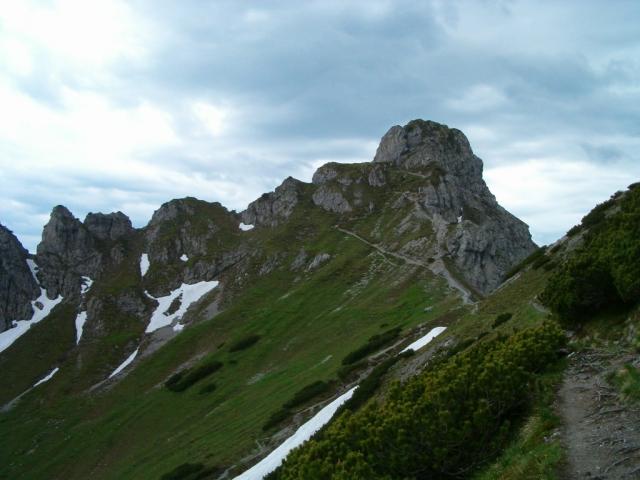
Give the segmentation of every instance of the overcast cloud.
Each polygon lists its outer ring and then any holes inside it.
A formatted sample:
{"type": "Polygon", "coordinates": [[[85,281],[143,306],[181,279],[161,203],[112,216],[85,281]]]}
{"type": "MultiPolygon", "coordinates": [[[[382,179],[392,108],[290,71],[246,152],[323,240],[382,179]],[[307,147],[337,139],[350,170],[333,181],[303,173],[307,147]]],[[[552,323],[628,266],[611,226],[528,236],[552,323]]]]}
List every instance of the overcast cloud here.
{"type": "Polygon", "coordinates": [[[485,164],[485,178],[501,204],[528,223],[537,243],[551,243],[581,218],[593,205],[640,178],[640,3],[636,1],[373,1],[162,1],[8,0],[0,12],[0,222],[12,229],[32,252],[53,205],[65,204],[81,219],[90,211],[123,211],[142,227],[157,207],[168,199],[191,195],[239,210],[290,175],[308,182],[315,168],[328,161],[355,162],[372,160],[379,139],[390,126],[418,118],[430,119],[462,129],[485,164]]]}

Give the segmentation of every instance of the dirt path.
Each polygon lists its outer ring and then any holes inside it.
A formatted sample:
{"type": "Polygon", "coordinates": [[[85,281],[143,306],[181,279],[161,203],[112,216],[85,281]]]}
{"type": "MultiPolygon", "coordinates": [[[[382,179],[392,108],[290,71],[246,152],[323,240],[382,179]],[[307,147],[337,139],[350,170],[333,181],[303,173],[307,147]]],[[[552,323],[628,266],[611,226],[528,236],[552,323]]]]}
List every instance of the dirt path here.
{"type": "Polygon", "coordinates": [[[609,372],[619,368],[628,358],[615,357],[602,351],[588,351],[575,354],[571,357],[559,395],[558,409],[564,425],[561,439],[566,449],[567,461],[563,477],[567,480],[590,479],[612,480],[640,479],[640,412],[622,404],[615,391],[607,382],[606,377],[609,372]]]}
{"type": "Polygon", "coordinates": [[[356,233],[340,227],[335,227],[340,231],[355,238],[373,248],[384,256],[389,256],[400,259],[409,264],[425,268],[440,276],[444,277],[450,287],[458,291],[461,295],[464,304],[470,305],[475,303],[472,299],[472,294],[459,282],[453,277],[442,260],[438,259],[430,265],[421,261],[396,252],[389,251],[376,244],[370,242],[356,233]]]}

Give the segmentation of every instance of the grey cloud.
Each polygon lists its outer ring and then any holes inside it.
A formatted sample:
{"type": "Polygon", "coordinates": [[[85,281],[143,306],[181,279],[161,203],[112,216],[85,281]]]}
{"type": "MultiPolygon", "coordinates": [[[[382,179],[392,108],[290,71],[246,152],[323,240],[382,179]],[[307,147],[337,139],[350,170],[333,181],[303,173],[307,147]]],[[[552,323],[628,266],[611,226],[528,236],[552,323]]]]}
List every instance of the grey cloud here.
{"type": "MultiPolygon", "coordinates": [[[[611,7],[595,1],[576,4],[543,4],[531,1],[511,2],[347,2],[137,1],[131,3],[138,16],[153,25],[153,39],[147,46],[151,56],[142,63],[124,59],[112,67],[108,80],[88,78],[58,69],[44,59],[31,77],[13,80],[36,100],[55,106],[61,88],[94,91],[117,106],[158,105],[170,115],[181,145],[138,153],[137,159],[176,175],[197,180],[189,192],[187,182],[169,187],[161,180],[128,177],[117,171],[112,175],[66,172],[30,184],[27,177],[14,172],[5,180],[17,186],[6,191],[3,197],[22,200],[41,216],[55,203],[70,203],[71,209],[111,210],[137,204],[146,206],[135,212],[137,224],[144,224],[151,205],[190,193],[238,209],[264,191],[272,189],[288,175],[305,177],[321,161],[371,161],[377,141],[389,127],[422,116],[470,131],[473,149],[485,160],[486,168],[538,158],[567,162],[607,163],[634,178],[638,161],[636,137],[640,137],[640,65],[635,56],[640,9],[631,2],[611,7]],[[195,100],[231,106],[235,113],[228,132],[216,139],[201,136],[188,105],[195,100]],[[459,108],[464,99],[483,85],[493,88],[504,101],[479,103],[473,108],[459,108]],[[531,14],[531,30],[520,29],[517,20],[531,14]],[[90,186],[97,192],[92,198],[80,198],[90,186]],[[503,26],[508,38],[493,38],[503,26]]],[[[571,225],[558,226],[579,215],[574,206],[610,195],[608,184],[596,192],[580,191],[576,197],[558,199],[554,212],[543,212],[534,192],[529,192],[531,206],[520,211],[530,220],[532,230],[546,239],[560,235],[571,225]]],[[[0,213],[21,235],[32,239],[41,226],[40,218],[26,225],[8,208],[0,213]]]]}

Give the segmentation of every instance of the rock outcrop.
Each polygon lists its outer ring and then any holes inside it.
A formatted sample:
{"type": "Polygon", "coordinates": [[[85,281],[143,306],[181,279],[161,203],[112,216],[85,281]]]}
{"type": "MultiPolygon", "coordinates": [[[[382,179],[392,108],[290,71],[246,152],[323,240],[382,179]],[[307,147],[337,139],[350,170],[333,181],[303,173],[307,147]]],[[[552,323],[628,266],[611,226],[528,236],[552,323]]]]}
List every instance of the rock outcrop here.
{"type": "Polygon", "coordinates": [[[37,248],[36,260],[39,267],[38,277],[51,299],[61,294],[64,298],[75,298],[80,294],[83,276],[89,277],[93,280],[98,279],[108,266],[121,263],[125,257],[125,249],[120,242],[130,237],[134,230],[128,217],[120,212],[107,214],[95,213],[88,214],[84,223],[77,219],[65,206],[56,206],[52,211],[49,222],[44,227],[41,241],[37,248]]]}
{"type": "Polygon", "coordinates": [[[535,247],[526,224],[512,215],[499,205],[482,178],[483,162],[473,152],[466,137],[461,131],[430,121],[414,120],[404,127],[394,126],[383,136],[373,163],[387,164],[425,180],[416,194],[407,194],[404,199],[415,204],[415,208],[424,212],[430,221],[436,238],[433,250],[429,252],[430,257],[450,259],[463,277],[480,293],[487,294],[499,285],[506,271],[533,251],[535,247]]]}
{"type": "Polygon", "coordinates": [[[91,234],[98,239],[104,241],[116,241],[132,233],[134,229],[130,220],[126,215],[120,212],[106,214],[100,213],[89,213],[84,220],[84,225],[91,234]]]}
{"type": "Polygon", "coordinates": [[[40,293],[40,289],[27,262],[29,255],[27,251],[9,229],[0,224],[0,332],[10,328],[13,320],[30,319],[33,313],[31,301],[36,299],[40,293]]]}
{"type": "Polygon", "coordinates": [[[304,183],[289,176],[283,183],[272,192],[263,194],[260,198],[251,203],[241,215],[243,223],[252,225],[273,227],[289,218],[298,203],[304,187],[304,183]]]}
{"type": "Polygon", "coordinates": [[[244,250],[240,241],[239,216],[216,202],[212,203],[188,197],[167,202],[154,212],[151,220],[144,230],[145,251],[148,252],[150,262],[154,267],[145,279],[150,281],[149,290],[156,295],[165,294],[184,282],[191,283],[203,280],[211,280],[244,257],[244,250]]]}

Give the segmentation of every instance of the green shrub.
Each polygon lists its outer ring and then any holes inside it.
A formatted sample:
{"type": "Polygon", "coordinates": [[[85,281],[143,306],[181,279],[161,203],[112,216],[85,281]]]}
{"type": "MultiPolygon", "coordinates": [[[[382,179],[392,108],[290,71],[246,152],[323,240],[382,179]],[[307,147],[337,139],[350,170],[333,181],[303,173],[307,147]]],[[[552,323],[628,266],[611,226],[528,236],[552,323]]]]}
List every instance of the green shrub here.
{"type": "Polygon", "coordinates": [[[579,233],[582,229],[582,225],[576,225],[574,226],[568,230],[566,235],[569,237],[572,237],[579,233]]]}
{"type": "Polygon", "coordinates": [[[527,266],[537,261],[541,258],[545,256],[547,248],[546,246],[542,246],[533,251],[531,254],[510,270],[505,274],[504,281],[512,277],[522,270],[527,266]]]}
{"type": "Polygon", "coordinates": [[[206,467],[201,463],[185,463],[180,465],[170,472],[165,474],[160,477],[160,480],[202,480],[207,478],[211,478],[213,474],[221,473],[219,468],[211,467],[206,467]]]}
{"type": "Polygon", "coordinates": [[[363,369],[367,366],[368,362],[366,360],[362,360],[355,363],[350,364],[346,365],[342,365],[339,369],[337,373],[338,378],[342,381],[345,382],[349,380],[354,377],[355,372],[363,369]]]}
{"type": "Polygon", "coordinates": [[[284,403],[284,405],[278,410],[272,414],[262,427],[263,430],[266,431],[274,427],[292,415],[292,409],[307,402],[315,397],[327,392],[331,388],[331,384],[323,381],[316,381],[304,387],[295,393],[291,399],[284,403]]]}
{"type": "Polygon", "coordinates": [[[220,362],[215,360],[210,360],[205,363],[193,368],[186,369],[172,376],[165,384],[166,388],[175,392],[181,392],[187,389],[194,384],[220,369],[224,365],[220,362]]]}
{"type": "Polygon", "coordinates": [[[470,472],[491,461],[507,443],[513,433],[512,424],[524,416],[533,393],[536,376],[557,360],[557,351],[566,339],[557,324],[546,323],[541,326],[523,331],[503,341],[484,342],[439,363],[402,385],[398,384],[392,388],[385,403],[371,403],[355,412],[347,410],[318,435],[290,454],[279,469],[267,478],[283,480],[306,478],[310,480],[331,479],[381,479],[402,478],[447,479],[468,477],[470,472]]]}
{"type": "Polygon", "coordinates": [[[316,381],[304,387],[294,394],[293,398],[286,402],[282,407],[290,409],[305,403],[311,399],[326,392],[330,389],[330,384],[323,381],[316,381]]]}
{"type": "Polygon", "coordinates": [[[599,205],[583,219],[583,224],[591,226],[584,237],[584,245],[567,261],[555,270],[541,296],[542,301],[566,322],[572,324],[583,320],[604,309],[635,303],[640,296],[640,206],[640,189],[633,189],[618,199],[619,210],[607,217],[605,213],[613,204],[611,200],[599,205]]]}
{"type": "Polygon", "coordinates": [[[262,428],[263,431],[267,431],[281,423],[283,421],[291,416],[291,411],[288,409],[283,407],[273,413],[265,423],[262,428]]]}
{"type": "Polygon", "coordinates": [[[235,352],[247,349],[257,343],[261,338],[261,336],[257,334],[251,334],[238,340],[229,346],[229,352],[235,352]]]}
{"type": "Polygon", "coordinates": [[[373,336],[363,345],[357,349],[349,353],[342,361],[343,366],[355,363],[394,341],[400,335],[401,327],[397,327],[373,336]]]}
{"type": "Polygon", "coordinates": [[[381,385],[383,376],[401,359],[409,357],[415,354],[414,350],[410,350],[390,358],[377,365],[367,377],[359,383],[358,387],[354,392],[351,398],[342,405],[339,411],[349,410],[354,411],[361,406],[365,404],[368,399],[371,398],[381,385]]]}
{"type": "Polygon", "coordinates": [[[497,316],[493,323],[492,328],[494,329],[505,323],[511,319],[513,315],[512,313],[506,312],[508,313],[503,313],[497,316]]]}

